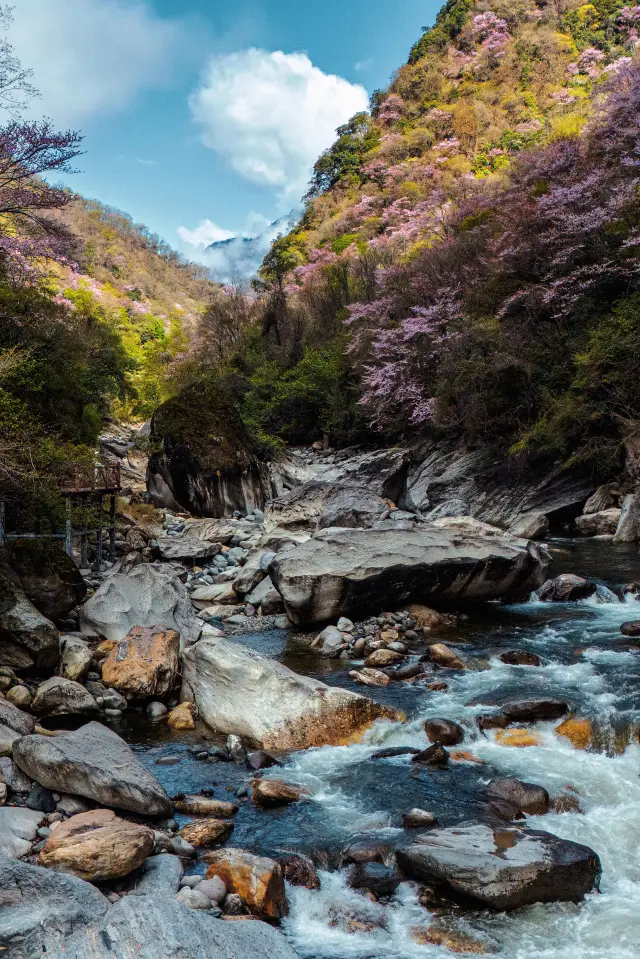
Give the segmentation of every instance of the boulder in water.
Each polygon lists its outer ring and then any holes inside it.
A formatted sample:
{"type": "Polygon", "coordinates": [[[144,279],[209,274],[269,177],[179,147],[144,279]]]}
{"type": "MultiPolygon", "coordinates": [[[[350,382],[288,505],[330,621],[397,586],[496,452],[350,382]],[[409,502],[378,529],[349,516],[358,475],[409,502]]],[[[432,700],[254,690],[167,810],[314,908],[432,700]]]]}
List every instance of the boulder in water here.
{"type": "Polygon", "coordinates": [[[596,584],[574,574],[566,573],[547,581],[537,590],[537,596],[540,601],[547,602],[571,602],[592,596],[596,591],[596,584]]]}
{"type": "Polygon", "coordinates": [[[124,809],[146,816],[169,816],[172,812],[172,805],[161,786],[139,761],[123,740],[112,730],[96,722],[92,722],[73,732],[60,733],[54,737],[39,735],[25,736],[14,745],[14,759],[19,767],[37,782],[49,789],[92,799],[104,806],[124,809]]]}
{"type": "Polygon", "coordinates": [[[432,830],[420,837],[420,842],[397,850],[398,865],[409,878],[435,885],[438,891],[454,900],[505,911],[540,902],[579,902],[596,887],[602,870],[596,853],[587,846],[561,839],[548,833],[516,827],[495,827],[471,821],[451,828],[432,830]]]}
{"type": "Polygon", "coordinates": [[[510,527],[509,531],[511,535],[529,540],[543,540],[548,534],[550,525],[548,517],[542,512],[521,513],[510,527]]]}
{"type": "Polygon", "coordinates": [[[620,628],[622,635],[633,638],[640,637],[640,621],[629,621],[622,624],[620,628]]]}
{"type": "Polygon", "coordinates": [[[455,746],[462,742],[464,738],[464,731],[460,725],[450,720],[444,719],[432,719],[426,721],[424,725],[425,732],[431,743],[440,743],[444,746],[455,746]]]}
{"type": "Polygon", "coordinates": [[[266,918],[277,919],[284,918],[288,912],[283,873],[279,864],[271,859],[254,855],[242,849],[226,848],[206,855],[205,860],[209,864],[206,874],[207,879],[218,877],[223,881],[230,892],[238,895],[253,915],[266,918]]]}
{"type": "Polygon", "coordinates": [[[397,713],[364,697],[346,690],[328,686],[313,678],[303,676],[241,644],[222,638],[204,638],[185,651],[183,662],[183,696],[194,700],[204,721],[216,731],[240,736],[244,741],[266,749],[284,750],[301,749],[329,744],[336,745],[356,740],[377,718],[399,718],[397,713]]]}
{"type": "Polygon", "coordinates": [[[473,601],[518,598],[537,588],[542,582],[550,560],[546,548],[505,535],[490,536],[439,528],[427,524],[408,530],[387,529],[353,530],[329,529],[317,533],[306,543],[281,550],[270,565],[271,579],[283,598],[287,615],[295,625],[308,625],[347,616],[353,619],[384,608],[394,608],[410,600],[420,601],[432,597],[473,601]]]}
{"type": "Polygon", "coordinates": [[[575,525],[578,532],[583,536],[614,535],[618,527],[621,515],[621,510],[616,508],[610,508],[605,510],[584,515],[577,517],[575,521],[575,525]]]}
{"type": "Polygon", "coordinates": [[[502,778],[493,780],[487,788],[487,795],[493,798],[502,799],[528,815],[538,815],[547,814],[549,807],[549,794],[543,787],[533,784],[524,782],[517,779],[502,778]]]}
{"type": "Polygon", "coordinates": [[[614,538],[614,543],[634,543],[640,540],[640,494],[631,494],[626,496],[623,501],[622,510],[618,526],[614,538]]]}
{"type": "Polygon", "coordinates": [[[497,657],[504,663],[508,665],[529,666],[537,667],[541,665],[541,660],[536,654],[525,650],[511,650],[501,654],[497,657]]]}
{"type": "Polygon", "coordinates": [[[298,802],[309,794],[306,789],[278,780],[262,779],[253,781],[251,793],[254,804],[267,808],[272,808],[289,805],[298,802]]]}
{"type": "Polygon", "coordinates": [[[180,836],[191,845],[197,848],[215,846],[220,845],[228,839],[233,829],[233,824],[227,820],[208,818],[187,823],[180,831],[180,836]]]}

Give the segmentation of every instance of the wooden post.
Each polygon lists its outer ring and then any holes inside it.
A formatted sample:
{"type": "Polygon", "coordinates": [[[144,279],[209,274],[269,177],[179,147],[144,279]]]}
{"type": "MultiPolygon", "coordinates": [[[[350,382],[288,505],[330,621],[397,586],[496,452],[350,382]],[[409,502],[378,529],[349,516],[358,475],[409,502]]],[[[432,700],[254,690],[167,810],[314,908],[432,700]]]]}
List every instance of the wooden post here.
{"type": "Polygon", "coordinates": [[[70,497],[66,497],[66,508],[67,516],[66,523],[65,546],[66,553],[70,558],[72,555],[72,534],[71,511],[71,501],[70,497]]]}
{"type": "Polygon", "coordinates": [[[110,519],[109,536],[110,544],[109,553],[111,563],[115,562],[116,549],[115,545],[116,533],[116,496],[115,493],[111,495],[110,502],[110,519]]]}

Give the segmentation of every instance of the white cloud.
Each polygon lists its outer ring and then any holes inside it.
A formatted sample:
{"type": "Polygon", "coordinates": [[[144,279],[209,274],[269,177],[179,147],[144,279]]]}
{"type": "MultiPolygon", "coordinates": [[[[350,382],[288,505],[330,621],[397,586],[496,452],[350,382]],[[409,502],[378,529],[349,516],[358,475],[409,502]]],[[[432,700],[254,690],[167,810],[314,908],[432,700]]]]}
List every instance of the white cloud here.
{"type": "Polygon", "coordinates": [[[273,222],[262,215],[253,211],[248,214],[242,231],[236,234],[216,226],[211,220],[204,220],[194,231],[179,226],[178,233],[184,244],[190,247],[186,252],[187,257],[208,267],[212,278],[217,281],[226,282],[233,280],[248,280],[255,275],[271,244],[278,235],[287,233],[298,220],[302,210],[296,208],[273,222]]]}
{"type": "Polygon", "coordinates": [[[145,0],[19,0],[13,11],[15,20],[9,31],[9,39],[22,63],[34,71],[34,82],[42,96],[34,105],[34,112],[48,115],[58,124],[77,124],[95,115],[116,112],[127,107],[139,91],[164,84],[171,72],[172,61],[183,30],[178,21],[160,19],[145,0]]]}
{"type": "Polygon", "coordinates": [[[204,248],[212,243],[230,239],[236,237],[235,233],[218,226],[209,219],[204,219],[195,229],[190,230],[183,226],[178,227],[178,234],[183,242],[196,247],[204,248]]]}
{"type": "Polygon", "coordinates": [[[257,48],[211,57],[200,86],[190,96],[189,102],[194,120],[200,125],[203,143],[228,160],[235,171],[248,180],[278,189],[283,197],[299,196],[304,192],[315,160],[335,139],[335,129],[354,114],[367,108],[368,96],[364,87],[352,84],[340,77],[323,73],[302,53],[268,52],[257,48]]]}

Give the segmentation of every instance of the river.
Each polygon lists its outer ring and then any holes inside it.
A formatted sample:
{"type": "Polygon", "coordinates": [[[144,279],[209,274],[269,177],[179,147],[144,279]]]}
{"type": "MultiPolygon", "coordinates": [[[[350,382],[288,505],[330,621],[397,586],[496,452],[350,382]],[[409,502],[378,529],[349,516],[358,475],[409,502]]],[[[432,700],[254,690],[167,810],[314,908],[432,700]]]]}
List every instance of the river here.
{"type": "MultiPolygon", "coordinates": [[[[530,817],[526,824],[593,847],[604,866],[600,890],[581,904],[540,905],[505,914],[447,908],[438,910],[437,922],[482,943],[484,951],[501,959],[638,959],[640,955],[640,651],[619,634],[622,621],[640,618],[640,603],[620,600],[613,591],[632,581],[640,581],[640,558],[634,547],[615,547],[608,542],[556,540],[551,545],[554,556],[553,575],[569,570],[601,582],[598,598],[567,604],[527,603],[515,606],[487,605],[442,638],[464,656],[469,668],[463,672],[443,671],[449,689],[435,693],[417,685],[399,683],[365,692],[406,712],[407,723],[379,723],[359,745],[316,749],[293,755],[276,775],[307,786],[312,800],[277,811],[259,811],[249,802],[242,803],[230,844],[269,854],[293,849],[311,855],[321,868],[321,889],[289,888],[291,912],[282,929],[303,959],[444,959],[452,953],[439,945],[418,945],[409,930],[430,924],[411,884],[404,882],[390,902],[375,903],[346,885],[346,873],[338,868],[342,850],[356,836],[383,838],[391,848],[407,843],[408,834],[400,826],[402,813],[415,806],[433,811],[444,826],[485,816],[482,789],[497,775],[513,776],[545,786],[552,797],[570,793],[578,798],[582,811],[530,817]],[[497,744],[495,733],[480,734],[474,719],[482,707],[465,705],[475,698],[502,691],[566,699],[578,715],[593,720],[595,745],[584,752],[553,732],[558,723],[538,724],[539,745],[521,748],[497,744]],[[439,771],[412,767],[409,756],[372,760],[371,755],[382,746],[427,746],[423,723],[434,716],[455,720],[466,728],[463,748],[483,762],[458,761],[439,771]],[[497,658],[500,652],[515,648],[536,652],[542,661],[541,667],[506,666],[497,658]]],[[[202,734],[177,734],[134,716],[122,719],[119,729],[170,792],[211,789],[217,798],[227,798],[248,780],[242,767],[198,762],[187,750],[202,734]],[[157,765],[158,758],[175,757],[176,765],[157,765]]],[[[244,637],[243,641],[297,670],[363,692],[347,676],[353,664],[320,658],[295,634],[278,632],[244,637]]]]}

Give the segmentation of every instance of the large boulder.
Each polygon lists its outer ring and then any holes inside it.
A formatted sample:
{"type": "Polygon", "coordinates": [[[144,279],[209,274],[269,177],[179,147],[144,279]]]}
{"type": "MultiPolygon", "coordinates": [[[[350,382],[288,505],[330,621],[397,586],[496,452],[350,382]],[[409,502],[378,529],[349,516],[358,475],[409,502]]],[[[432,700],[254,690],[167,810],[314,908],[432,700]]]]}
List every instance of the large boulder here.
{"type": "Polygon", "coordinates": [[[35,719],[30,715],[19,709],[5,699],[0,698],[0,723],[23,736],[28,735],[34,731],[35,725],[35,719]]]}
{"type": "Polygon", "coordinates": [[[222,638],[205,638],[185,651],[183,663],[183,698],[195,700],[201,716],[210,727],[219,732],[236,735],[264,749],[291,750],[331,744],[335,745],[354,740],[378,718],[397,718],[396,714],[364,697],[342,689],[328,686],[315,679],[297,674],[278,662],[269,659],[241,644],[222,638]]]}
{"type": "Polygon", "coordinates": [[[21,769],[37,782],[51,790],[85,797],[105,806],[124,809],[147,816],[166,816],[171,814],[172,806],[165,792],[155,778],[147,771],[127,745],[114,731],[96,722],[92,722],[73,732],[58,733],[55,737],[40,735],[25,736],[14,745],[13,759],[21,769]]]}
{"type": "Polygon", "coordinates": [[[314,535],[306,544],[282,550],[270,564],[270,576],[283,598],[288,617],[297,625],[309,625],[343,616],[356,618],[384,608],[397,607],[404,603],[435,598],[447,600],[485,600],[518,598],[535,589],[543,582],[550,559],[545,547],[507,536],[486,536],[425,525],[411,530],[380,529],[366,530],[325,530],[314,535]]]}
{"type": "Polygon", "coordinates": [[[614,507],[605,510],[589,513],[581,516],[576,519],[575,524],[577,531],[584,536],[609,535],[614,535],[618,527],[621,516],[621,510],[614,507]]]}
{"type": "Polygon", "coordinates": [[[587,846],[561,839],[546,832],[503,826],[494,828],[485,824],[472,822],[449,828],[432,830],[422,835],[418,842],[397,851],[399,868],[410,878],[433,885],[448,898],[503,911],[539,902],[580,901],[597,886],[601,871],[600,861],[596,853],[587,846]]]}
{"type": "Polygon", "coordinates": [[[640,541],[640,494],[631,494],[624,497],[619,523],[614,538],[614,542],[619,543],[634,543],[640,541]]]}
{"type": "Polygon", "coordinates": [[[17,575],[26,595],[40,613],[48,619],[55,620],[62,618],[83,601],[87,591],[86,584],[77,567],[61,546],[54,542],[44,540],[18,540],[11,543],[8,549],[9,563],[17,575]]]}
{"type": "Polygon", "coordinates": [[[223,881],[229,891],[238,895],[253,914],[265,918],[278,919],[285,917],[288,912],[283,873],[279,864],[271,859],[254,855],[242,849],[226,848],[226,849],[206,854],[206,860],[209,864],[206,875],[207,880],[218,876],[223,881]]]}
{"type": "Polygon", "coordinates": [[[147,481],[150,495],[161,505],[171,499],[193,515],[217,517],[230,516],[236,509],[245,514],[250,508],[262,507],[271,493],[268,468],[260,461],[259,451],[240,418],[234,398],[218,382],[190,387],[157,409],[152,420],[152,435],[156,445],[162,449],[149,458],[147,481]]]}
{"type": "Polygon", "coordinates": [[[565,573],[543,583],[537,592],[537,598],[544,602],[569,602],[587,598],[596,592],[596,584],[575,574],[565,573]]]}
{"type": "Polygon", "coordinates": [[[88,644],[78,636],[68,634],[61,637],[61,647],[62,653],[60,665],[61,675],[66,679],[82,683],[86,678],[92,664],[93,654],[88,644]]]}
{"type": "Polygon", "coordinates": [[[164,894],[124,896],[102,919],[80,928],[68,938],[50,933],[41,937],[48,959],[158,959],[248,959],[299,959],[279,931],[260,921],[225,922],[202,911],[188,908],[172,896],[164,894]]]}
{"type": "Polygon", "coordinates": [[[34,666],[44,669],[55,666],[60,656],[59,634],[53,623],[39,612],[27,596],[17,575],[0,556],[0,666],[6,666],[22,669],[34,666]]]}
{"type": "Polygon", "coordinates": [[[65,872],[71,872],[79,878],[92,882],[116,879],[127,875],[144,863],[154,849],[154,835],[152,830],[144,826],[122,820],[111,810],[98,809],[73,816],[58,827],[46,841],[38,859],[42,866],[65,872]]]}
{"type": "Polygon", "coordinates": [[[171,568],[150,564],[134,568],[128,575],[117,574],[108,578],[81,608],[80,617],[83,631],[98,634],[110,640],[122,641],[134,626],[155,627],[175,630],[180,634],[182,646],[197,641],[201,631],[201,625],[196,617],[186,590],[171,568]]]}
{"type": "Polygon", "coordinates": [[[385,501],[373,491],[366,488],[356,487],[348,487],[335,490],[328,498],[318,520],[318,529],[322,529],[334,527],[351,528],[371,528],[385,509],[385,501]]]}
{"type": "Polygon", "coordinates": [[[162,698],[170,692],[176,682],[179,666],[180,640],[178,632],[171,629],[164,630],[160,627],[145,627],[135,626],[124,639],[117,642],[102,665],[102,680],[108,687],[113,687],[126,696],[145,699],[151,697],[162,698]]]}
{"type": "MultiPolygon", "coordinates": [[[[0,856],[0,946],[9,950],[8,955],[17,957],[43,955],[40,943],[51,934],[62,942],[78,928],[99,920],[108,910],[109,902],[97,888],[70,875],[60,874],[47,869],[26,864],[17,860],[0,856]],[[30,950],[22,952],[25,941],[30,950]]],[[[82,953],[73,954],[69,951],[66,959],[81,957],[82,953]]]]}

